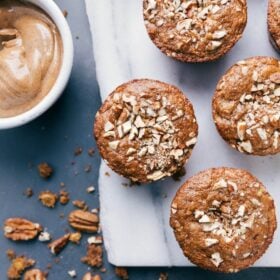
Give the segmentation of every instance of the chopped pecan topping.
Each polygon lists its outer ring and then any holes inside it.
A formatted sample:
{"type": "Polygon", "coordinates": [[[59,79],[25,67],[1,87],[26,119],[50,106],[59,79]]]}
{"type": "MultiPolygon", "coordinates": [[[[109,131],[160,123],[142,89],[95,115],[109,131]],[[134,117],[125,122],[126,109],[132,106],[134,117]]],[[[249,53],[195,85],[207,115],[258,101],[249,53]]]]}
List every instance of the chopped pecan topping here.
{"type": "Polygon", "coordinates": [[[99,219],[97,215],[93,213],[86,211],[78,210],[76,210],[71,212],[68,219],[69,223],[71,226],[72,227],[79,231],[84,232],[94,233],[98,231],[99,219]]]}
{"type": "Polygon", "coordinates": [[[65,235],[60,238],[56,240],[55,240],[48,245],[48,247],[50,250],[52,254],[56,255],[60,253],[64,247],[68,244],[70,236],[70,234],[67,234],[65,235]]]}
{"type": "Polygon", "coordinates": [[[102,259],[103,251],[101,246],[93,245],[95,244],[89,244],[87,250],[87,255],[81,259],[82,262],[87,264],[88,265],[92,267],[101,267],[103,263],[102,259]]]}
{"type": "Polygon", "coordinates": [[[168,274],[166,273],[160,273],[160,275],[159,280],[168,280],[168,274]]]}
{"type": "Polygon", "coordinates": [[[56,203],[58,199],[58,198],[56,194],[51,192],[52,191],[45,191],[41,192],[39,196],[39,200],[41,201],[43,205],[50,208],[54,208],[56,203]]]}
{"type": "Polygon", "coordinates": [[[7,258],[11,261],[16,258],[16,255],[15,251],[11,250],[13,249],[8,249],[6,252],[6,254],[7,258]]]}
{"type": "Polygon", "coordinates": [[[24,280],[46,280],[46,276],[45,275],[41,270],[37,269],[33,269],[28,271],[27,271],[24,276],[24,280]]]}
{"type": "Polygon", "coordinates": [[[21,218],[10,218],[5,221],[4,227],[4,231],[5,237],[10,239],[14,241],[25,241],[34,239],[42,230],[42,228],[38,223],[34,223],[28,220],[21,218]]]}
{"type": "Polygon", "coordinates": [[[7,273],[8,279],[20,279],[23,273],[27,268],[32,267],[35,263],[36,262],[32,259],[29,259],[24,256],[20,256],[13,259],[11,265],[8,270],[7,273]]]}
{"type": "Polygon", "coordinates": [[[38,165],[38,170],[39,174],[42,178],[47,179],[51,177],[53,173],[53,168],[47,163],[42,163],[38,165]]]}

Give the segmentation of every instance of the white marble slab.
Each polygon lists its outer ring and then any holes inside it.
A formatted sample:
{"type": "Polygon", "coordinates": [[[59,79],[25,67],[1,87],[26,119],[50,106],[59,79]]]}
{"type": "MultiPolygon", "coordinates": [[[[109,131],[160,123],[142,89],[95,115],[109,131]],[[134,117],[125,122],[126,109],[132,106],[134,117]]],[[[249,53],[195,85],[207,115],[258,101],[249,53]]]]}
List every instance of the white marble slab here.
{"type": "MultiPolygon", "coordinates": [[[[200,127],[199,141],[188,165],[186,179],[197,172],[210,167],[224,166],[245,168],[257,175],[267,186],[274,197],[279,210],[280,204],[280,156],[262,158],[243,155],[235,151],[225,144],[216,131],[211,116],[211,99],[217,82],[221,75],[236,61],[255,55],[278,56],[269,44],[266,28],[266,0],[248,0],[249,8],[249,21],[243,38],[228,55],[216,62],[196,65],[177,62],[165,56],[151,43],[144,26],[142,15],[142,0],[86,0],[88,15],[94,43],[94,54],[96,62],[97,74],[103,101],[116,86],[133,78],[153,78],[174,84],[182,89],[193,103],[200,127]]],[[[171,200],[180,184],[170,179],[148,186],[126,188],[121,185],[125,180],[112,172],[102,162],[99,182],[101,206],[101,219],[105,243],[110,262],[119,266],[189,266],[190,264],[184,257],[179,249],[169,225],[169,209],[171,200]],[[104,176],[105,172],[109,172],[111,176],[104,176]]],[[[273,244],[263,258],[255,266],[280,266],[280,236],[278,230],[273,244]]]]}

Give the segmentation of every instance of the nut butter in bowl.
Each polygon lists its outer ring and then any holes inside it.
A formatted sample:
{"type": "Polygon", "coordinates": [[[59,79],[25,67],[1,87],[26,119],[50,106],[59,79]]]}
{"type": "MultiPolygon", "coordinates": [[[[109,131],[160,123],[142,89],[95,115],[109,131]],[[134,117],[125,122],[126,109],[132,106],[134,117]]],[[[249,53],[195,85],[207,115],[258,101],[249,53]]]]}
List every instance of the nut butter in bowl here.
{"type": "Polygon", "coordinates": [[[10,128],[22,125],[34,119],[46,111],[58,98],[62,93],[69,79],[73,61],[73,45],[71,33],[68,25],[62,13],[54,2],[42,0],[32,1],[8,0],[1,0],[0,5],[0,129],[10,128]]]}

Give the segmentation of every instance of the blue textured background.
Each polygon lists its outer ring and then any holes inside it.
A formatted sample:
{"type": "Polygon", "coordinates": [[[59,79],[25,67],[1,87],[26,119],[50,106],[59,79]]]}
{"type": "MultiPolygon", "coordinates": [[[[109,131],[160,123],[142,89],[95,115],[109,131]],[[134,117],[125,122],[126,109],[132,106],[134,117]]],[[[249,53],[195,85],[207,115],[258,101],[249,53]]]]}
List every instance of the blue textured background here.
{"type": "MultiPolygon", "coordinates": [[[[63,219],[59,217],[62,212],[66,215],[74,209],[70,202],[67,206],[58,205],[53,211],[45,208],[38,202],[37,197],[40,191],[48,189],[56,192],[60,190],[59,182],[64,182],[72,198],[86,200],[91,209],[98,207],[98,190],[93,194],[86,194],[86,188],[90,185],[97,186],[98,172],[100,161],[98,153],[92,158],[87,155],[87,149],[95,146],[91,135],[93,118],[100,104],[100,99],[94,69],[94,62],[91,49],[92,44],[83,0],[56,0],[62,10],[68,10],[68,19],[73,35],[75,47],[75,58],[73,72],[67,88],[63,96],[56,105],[40,118],[32,123],[20,128],[0,132],[0,221],[1,225],[7,217],[19,216],[40,222],[55,237],[61,236],[68,227],[67,218],[63,219]],[[36,167],[41,161],[46,161],[53,165],[55,173],[51,181],[45,181],[39,178],[36,167]],[[28,199],[22,194],[27,187],[32,187],[35,194],[32,198],[28,199]],[[78,147],[83,147],[84,153],[78,157],[74,157],[74,150],[78,147]],[[93,165],[91,173],[85,173],[84,168],[89,164],[93,165]]],[[[85,255],[86,235],[83,239],[81,246],[70,245],[58,256],[62,259],[59,264],[55,264],[55,259],[43,243],[39,242],[17,243],[10,242],[0,234],[0,279],[6,279],[5,273],[9,265],[4,253],[8,248],[12,248],[19,254],[25,254],[37,260],[37,266],[44,270],[49,263],[53,264],[48,280],[59,280],[70,279],[66,271],[75,269],[78,275],[77,279],[81,279],[83,275],[88,269],[86,265],[80,263],[80,258],[85,255]]],[[[231,279],[267,279],[271,280],[280,279],[280,269],[250,269],[235,275],[216,274],[195,268],[168,269],[164,268],[129,268],[130,279],[134,280],[158,280],[160,272],[168,272],[170,280],[231,279]]],[[[104,261],[108,273],[102,274],[103,279],[116,279],[113,269],[107,262],[105,256],[104,261]]]]}

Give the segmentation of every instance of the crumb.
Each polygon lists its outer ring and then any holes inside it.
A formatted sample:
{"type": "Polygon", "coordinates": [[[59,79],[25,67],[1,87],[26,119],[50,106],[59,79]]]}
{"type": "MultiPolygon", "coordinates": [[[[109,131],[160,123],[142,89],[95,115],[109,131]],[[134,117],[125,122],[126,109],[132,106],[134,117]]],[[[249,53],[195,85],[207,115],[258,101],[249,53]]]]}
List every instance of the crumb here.
{"type": "Polygon", "coordinates": [[[51,177],[53,173],[53,168],[47,163],[42,163],[38,165],[38,170],[39,174],[42,178],[47,179],[51,177]]]}
{"type": "Polygon", "coordinates": [[[101,246],[92,244],[89,244],[87,248],[87,255],[81,259],[82,262],[92,267],[101,267],[103,263],[102,258],[103,254],[103,250],[101,246]]]}
{"type": "Polygon", "coordinates": [[[67,18],[68,14],[68,12],[69,11],[65,10],[63,12],[64,17],[67,18]]]}
{"type": "Polygon", "coordinates": [[[91,213],[98,214],[99,212],[98,208],[95,208],[91,210],[91,213]]]}
{"type": "Polygon", "coordinates": [[[40,242],[47,242],[51,240],[51,236],[48,232],[44,231],[45,232],[41,232],[38,238],[40,242]]]}
{"type": "Polygon", "coordinates": [[[160,273],[160,275],[159,280],[168,280],[168,274],[166,273],[160,273]]]}
{"type": "Polygon", "coordinates": [[[31,198],[34,194],[33,189],[32,191],[32,187],[31,189],[30,187],[26,189],[23,194],[28,198],[31,198]]]}
{"type": "Polygon", "coordinates": [[[69,193],[67,191],[61,190],[59,196],[59,200],[62,205],[66,205],[70,200],[69,193]]]}
{"type": "Polygon", "coordinates": [[[105,273],[106,273],[107,269],[104,267],[103,266],[100,270],[100,272],[105,273]]]}
{"type": "Polygon", "coordinates": [[[181,181],[181,178],[185,176],[186,175],[186,171],[184,167],[182,167],[179,171],[175,173],[172,177],[174,181],[181,181]]]}
{"type": "Polygon", "coordinates": [[[78,275],[77,274],[75,270],[70,270],[72,271],[68,271],[69,276],[73,278],[74,278],[78,275]]]}
{"type": "Polygon", "coordinates": [[[89,186],[87,189],[87,193],[93,193],[95,191],[95,187],[93,186],[89,186]]]}
{"type": "Polygon", "coordinates": [[[6,252],[6,254],[7,258],[11,261],[16,258],[16,254],[14,250],[10,249],[9,248],[6,252]]]}
{"type": "Polygon", "coordinates": [[[88,207],[85,201],[79,200],[76,200],[72,201],[72,204],[76,207],[83,210],[87,211],[88,209],[88,207]]]}
{"type": "Polygon", "coordinates": [[[95,153],[95,152],[94,148],[89,148],[88,151],[88,155],[91,157],[93,157],[95,153]]]}
{"type": "Polygon", "coordinates": [[[18,256],[20,257],[15,257],[12,261],[12,262],[7,272],[8,279],[20,279],[23,273],[27,268],[31,267],[36,263],[35,260],[26,258],[25,256],[18,256]]]}
{"type": "Polygon", "coordinates": [[[71,233],[69,239],[72,243],[79,244],[82,237],[81,233],[79,232],[74,232],[76,233],[71,233]]]}
{"type": "Polygon", "coordinates": [[[85,166],[84,171],[87,173],[91,172],[92,168],[93,167],[89,164],[85,166]]]}
{"type": "Polygon", "coordinates": [[[61,182],[60,185],[61,188],[64,188],[65,187],[65,183],[63,182],[61,182]]]}
{"type": "Polygon", "coordinates": [[[105,172],[105,176],[110,177],[110,173],[109,172],[105,172]]]}
{"type": "Polygon", "coordinates": [[[75,149],[74,154],[76,156],[78,156],[82,154],[83,150],[81,147],[79,147],[75,149]]]}
{"type": "Polygon", "coordinates": [[[65,218],[65,214],[64,213],[60,213],[59,216],[62,220],[63,219],[65,218]]]}
{"type": "Polygon", "coordinates": [[[122,183],[120,184],[124,187],[128,187],[130,185],[127,183],[122,183]]]}
{"type": "Polygon", "coordinates": [[[128,280],[129,279],[128,272],[126,268],[118,267],[116,267],[115,270],[115,274],[120,278],[124,280],[128,280]]]}
{"type": "Polygon", "coordinates": [[[41,201],[43,205],[49,208],[54,208],[56,204],[58,198],[56,194],[51,192],[52,191],[44,191],[42,192],[41,192],[39,196],[39,200],[41,201]]]}

